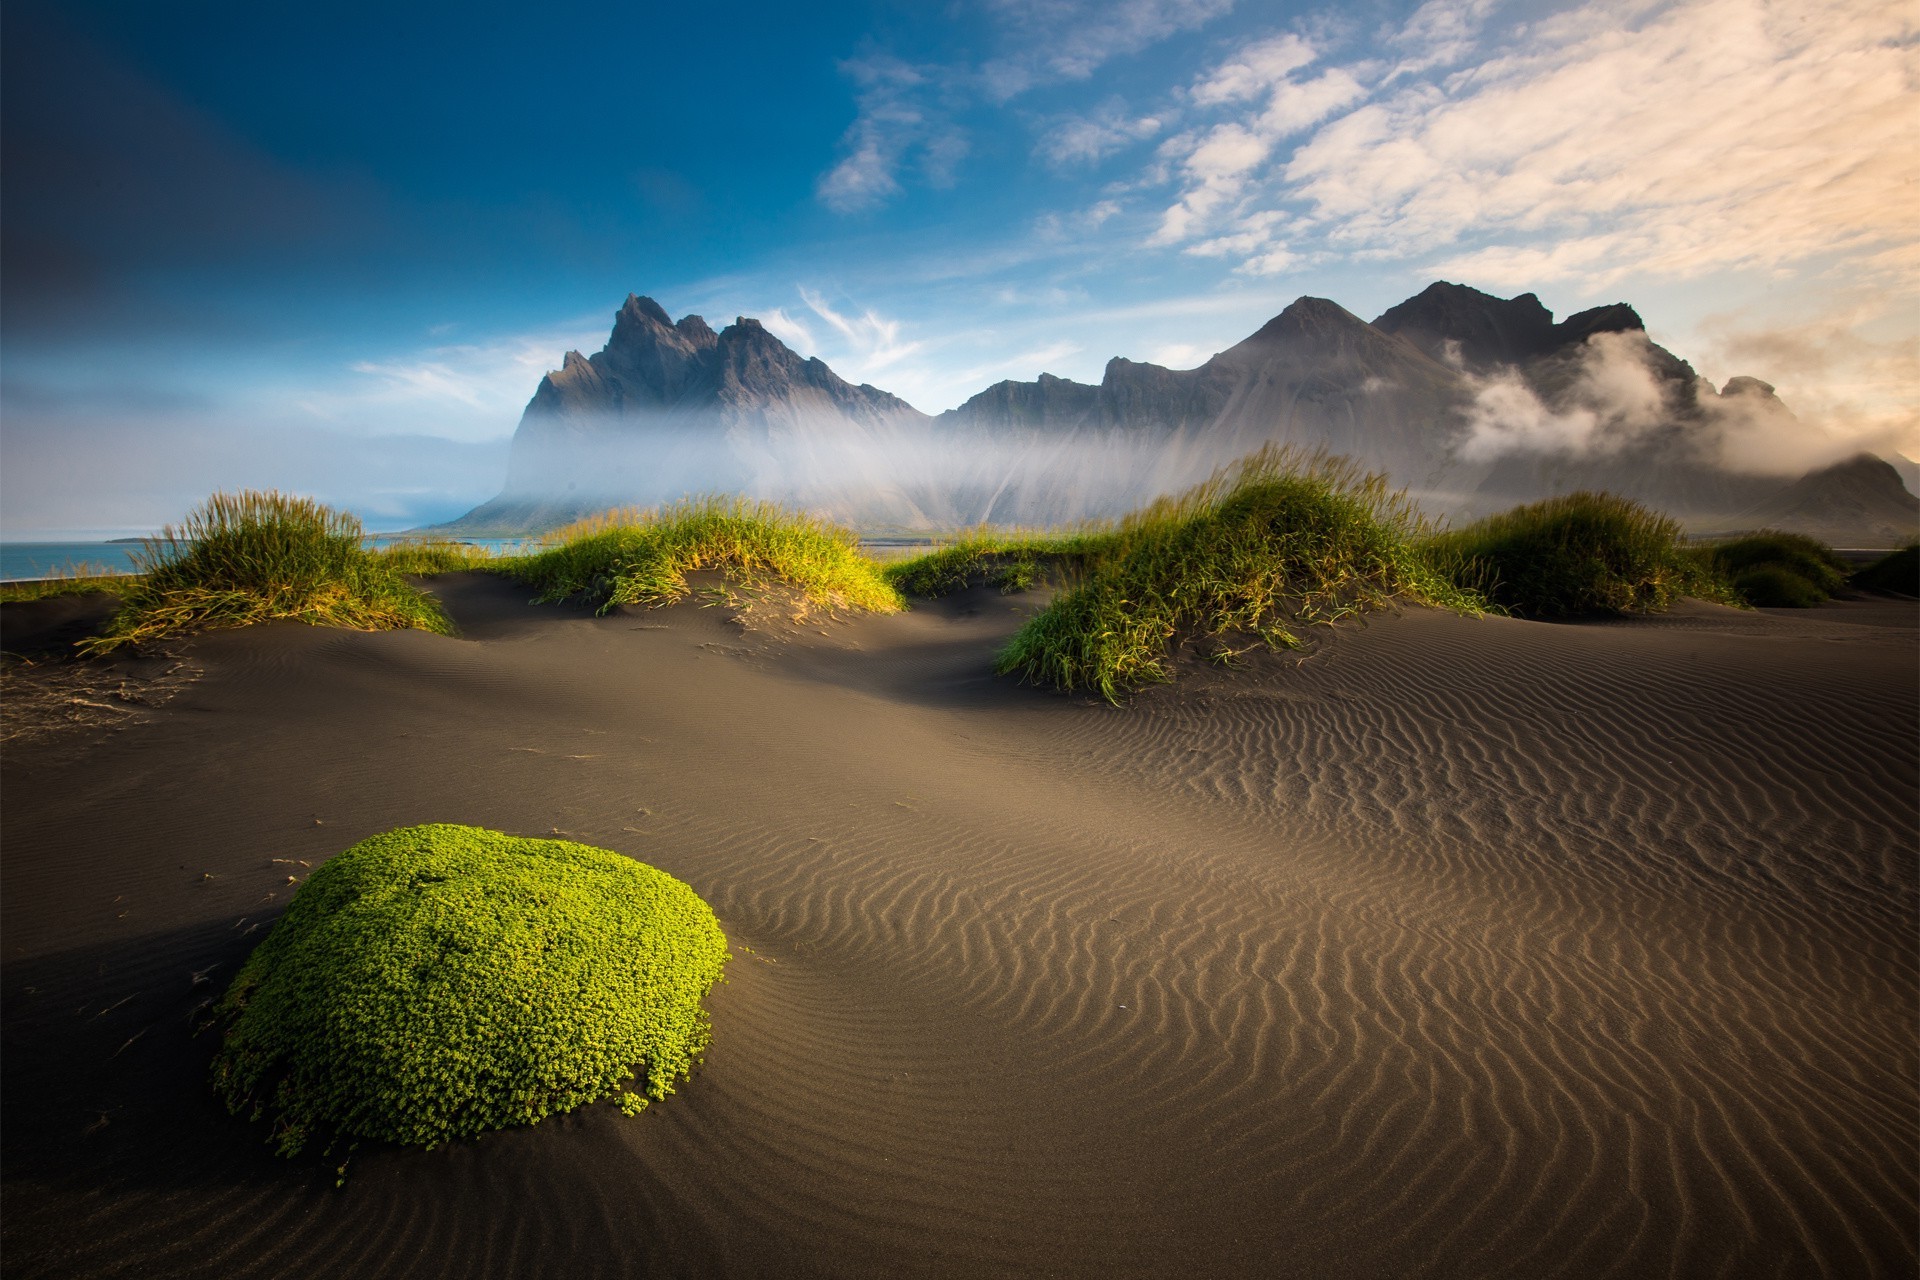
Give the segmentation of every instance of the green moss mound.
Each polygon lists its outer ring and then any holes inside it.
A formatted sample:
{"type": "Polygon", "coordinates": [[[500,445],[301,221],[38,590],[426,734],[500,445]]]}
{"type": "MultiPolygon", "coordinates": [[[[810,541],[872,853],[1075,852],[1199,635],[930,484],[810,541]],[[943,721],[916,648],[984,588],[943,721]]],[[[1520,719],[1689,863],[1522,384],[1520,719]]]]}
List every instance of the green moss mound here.
{"type": "Polygon", "coordinates": [[[1480,601],[1432,570],[1417,548],[1421,527],[1416,510],[1378,476],[1362,473],[1343,459],[1271,447],[1253,455],[1185,494],[1155,504],[1123,521],[1107,545],[1091,556],[1081,579],[1026,624],[1000,655],[998,669],[1067,690],[1091,689],[1112,702],[1130,690],[1171,679],[1174,644],[1182,636],[1211,641],[1213,658],[1231,660],[1237,636],[1276,647],[1300,647],[1299,628],[1340,618],[1401,599],[1473,610],[1480,601]]]}
{"type": "Polygon", "coordinates": [[[1665,610],[1684,595],[1731,602],[1730,589],[1706,564],[1682,550],[1678,523],[1633,501],[1606,493],[1578,492],[1515,508],[1429,540],[1426,551],[1434,565],[1461,586],[1476,588],[1500,607],[1525,618],[1557,618],[1665,610]]]}
{"type": "Polygon", "coordinates": [[[1911,597],[1920,596],[1920,543],[1900,549],[1868,565],[1852,576],[1850,584],[1862,589],[1911,597]]]}
{"type": "Polygon", "coordinates": [[[1805,535],[1772,531],[1763,532],[1711,546],[1704,553],[1712,568],[1730,581],[1735,592],[1747,603],[1759,607],[1813,607],[1845,588],[1848,568],[1825,544],[1805,535]]]}
{"type": "Polygon", "coordinates": [[[877,564],[860,552],[855,533],[774,504],[739,498],[700,498],[645,511],[615,509],[548,534],[541,549],[511,565],[515,576],[537,588],[544,603],[579,597],[604,612],[620,604],[662,605],[688,595],[687,572],[705,569],[725,570],[749,593],[777,583],[796,592],[801,613],[842,609],[894,612],[904,604],[877,564]]]}
{"type": "Polygon", "coordinates": [[[255,950],[216,1009],[227,1028],[212,1071],[216,1089],[234,1113],[272,1121],[278,1149],[291,1156],[314,1138],[424,1145],[520,1125],[616,1095],[630,1113],[670,1092],[709,1043],[709,1022],[700,1002],[723,973],[727,943],[711,910],[688,886],[673,877],[613,852],[558,840],[520,838],[472,827],[424,824],[368,838],[325,863],[299,888],[282,920],[255,950]]]}
{"type": "Polygon", "coordinates": [[[450,634],[452,625],[436,601],[408,583],[392,567],[363,548],[363,529],[356,517],[306,499],[269,491],[214,494],[179,526],[168,526],[134,555],[137,577],[127,578],[121,606],[103,634],[83,643],[82,650],[99,653],[125,644],[204,630],[286,619],[363,630],[415,628],[450,634]]]}

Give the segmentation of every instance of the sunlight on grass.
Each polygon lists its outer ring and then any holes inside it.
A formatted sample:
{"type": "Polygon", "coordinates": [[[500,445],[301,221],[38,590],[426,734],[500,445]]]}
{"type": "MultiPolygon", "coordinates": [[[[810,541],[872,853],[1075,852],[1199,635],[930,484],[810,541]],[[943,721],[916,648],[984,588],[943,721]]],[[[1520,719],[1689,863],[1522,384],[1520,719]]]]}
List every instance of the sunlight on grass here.
{"type": "Polygon", "coordinates": [[[538,589],[543,603],[579,597],[603,613],[619,605],[659,606],[685,598],[690,590],[686,575],[697,570],[724,570],[737,588],[751,595],[777,585],[797,593],[799,612],[851,610],[894,612],[905,604],[874,561],[860,552],[855,533],[806,514],[766,502],[737,497],[705,497],[646,510],[620,509],[590,517],[548,534],[536,551],[514,562],[510,573],[538,589]]]}
{"type": "Polygon", "coordinates": [[[169,525],[134,554],[137,578],[129,579],[120,608],[103,633],[80,644],[83,652],[102,653],[123,645],[216,628],[230,628],[283,619],[362,630],[413,628],[451,634],[451,624],[435,599],[403,581],[398,571],[362,547],[363,531],[357,518],[307,499],[269,491],[214,494],[178,527],[169,525]]]}
{"type": "Polygon", "coordinates": [[[1127,691],[1172,679],[1174,645],[1182,637],[1208,642],[1209,657],[1228,662],[1250,642],[1277,648],[1301,648],[1301,630],[1404,600],[1474,612],[1481,600],[1433,570],[1417,546],[1425,528],[1415,507],[1383,480],[1336,456],[1268,446],[1182,495],[1162,500],[1126,518],[1088,553],[1086,567],[1067,590],[1018,632],[999,657],[998,669],[1067,690],[1088,689],[1113,702],[1127,691]]]}

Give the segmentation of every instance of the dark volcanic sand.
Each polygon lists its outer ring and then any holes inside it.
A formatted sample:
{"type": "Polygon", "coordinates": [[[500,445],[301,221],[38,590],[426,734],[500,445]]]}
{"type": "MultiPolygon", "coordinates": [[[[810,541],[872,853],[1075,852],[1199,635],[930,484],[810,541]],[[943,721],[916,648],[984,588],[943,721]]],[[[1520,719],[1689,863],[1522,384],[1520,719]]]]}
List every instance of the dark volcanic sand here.
{"type": "Polygon", "coordinates": [[[990,677],[990,655],[1030,605],[990,594],[788,635],[749,634],[694,606],[592,619],[481,576],[439,580],[465,638],[275,627],[206,636],[183,647],[204,675],[136,723],[7,746],[3,766],[4,1209],[0,1259],[8,1276],[1065,1275],[1619,1277],[1910,1276],[1915,1272],[1917,641],[1915,605],[1847,601],[1795,616],[1694,607],[1644,624],[1560,627],[1414,611],[1325,634],[1316,657],[1196,672],[1117,711],[990,677]],[[630,1121],[609,1106],[436,1151],[363,1151],[343,1192],[318,1164],[282,1161],[215,1104],[205,1077],[213,1039],[189,1035],[193,1007],[223,985],[288,897],[287,876],[373,832],[429,820],[552,833],[627,852],[686,879],[714,905],[738,952],[710,1002],[716,1039],[705,1068],[673,1098],[630,1121]]]}

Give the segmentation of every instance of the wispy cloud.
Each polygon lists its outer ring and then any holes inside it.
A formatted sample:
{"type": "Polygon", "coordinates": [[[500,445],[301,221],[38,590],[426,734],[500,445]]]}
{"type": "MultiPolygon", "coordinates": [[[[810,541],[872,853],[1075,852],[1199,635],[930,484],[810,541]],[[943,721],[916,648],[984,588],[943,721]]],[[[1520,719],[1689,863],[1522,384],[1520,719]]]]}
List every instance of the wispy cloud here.
{"type": "Polygon", "coordinates": [[[1249,46],[1195,81],[1189,99],[1222,112],[1213,125],[1181,135],[1169,154],[1181,191],[1164,212],[1154,242],[1242,254],[1248,271],[1298,247],[1276,238],[1283,227],[1318,255],[1432,261],[1436,271],[1497,287],[1571,280],[1597,287],[1631,272],[1681,279],[1727,268],[1777,270],[1835,253],[1909,284],[1920,276],[1910,204],[1920,171],[1911,123],[1920,107],[1912,13],[1870,0],[1683,0],[1676,3],[1586,4],[1534,25],[1490,27],[1491,0],[1432,0],[1385,42],[1401,59],[1355,58],[1308,78],[1312,50],[1292,34],[1249,46]],[[1299,146],[1281,146],[1284,136],[1318,126],[1299,146]],[[1477,57],[1469,70],[1433,75],[1477,57]]]}
{"type": "Polygon", "coordinates": [[[1161,131],[1164,122],[1152,115],[1132,117],[1117,100],[1111,100],[1094,113],[1062,118],[1043,134],[1035,148],[1035,155],[1052,168],[1062,170],[1091,165],[1126,147],[1154,136],[1161,131]]]}
{"type": "Polygon", "coordinates": [[[887,54],[875,53],[843,62],[841,70],[858,84],[857,117],[841,140],[846,155],[815,184],[818,199],[837,212],[852,213],[875,208],[900,193],[899,172],[917,151],[935,182],[950,181],[954,167],[965,151],[965,137],[937,106],[938,92],[948,74],[943,68],[915,66],[887,54]]]}
{"type": "MultiPolygon", "coordinates": [[[[816,197],[836,212],[852,214],[877,209],[903,193],[903,175],[914,166],[930,186],[952,185],[972,143],[957,121],[964,108],[982,102],[1001,105],[1040,85],[1085,79],[1114,58],[1138,52],[1173,35],[1194,30],[1230,10],[1234,0],[988,0],[1004,52],[978,63],[912,64],[880,51],[844,61],[842,69],[856,84],[857,117],[842,138],[842,156],[816,183],[816,197]]],[[[1056,120],[1034,152],[1047,164],[1062,168],[1097,160],[1129,143],[1156,135],[1163,123],[1153,116],[1127,117],[1122,106],[1114,103],[1093,115],[1056,120]]]]}
{"type": "Polygon", "coordinates": [[[854,316],[837,310],[821,294],[802,286],[799,291],[807,306],[842,339],[843,349],[834,363],[840,373],[858,380],[864,380],[921,350],[923,343],[902,339],[902,323],[866,309],[854,316]]]}
{"type": "Polygon", "coordinates": [[[597,351],[606,342],[605,330],[583,324],[510,335],[473,343],[434,345],[351,362],[345,371],[352,376],[321,385],[310,384],[287,400],[311,418],[349,429],[387,431],[399,428],[468,441],[499,438],[512,431],[524,406],[546,372],[558,367],[565,350],[597,351]]]}
{"type": "Polygon", "coordinates": [[[994,99],[1005,101],[1047,80],[1084,80],[1110,59],[1138,52],[1169,37],[1198,28],[1231,10],[1234,0],[993,0],[991,7],[1003,24],[1004,38],[1014,51],[985,63],[981,75],[994,99]]]}

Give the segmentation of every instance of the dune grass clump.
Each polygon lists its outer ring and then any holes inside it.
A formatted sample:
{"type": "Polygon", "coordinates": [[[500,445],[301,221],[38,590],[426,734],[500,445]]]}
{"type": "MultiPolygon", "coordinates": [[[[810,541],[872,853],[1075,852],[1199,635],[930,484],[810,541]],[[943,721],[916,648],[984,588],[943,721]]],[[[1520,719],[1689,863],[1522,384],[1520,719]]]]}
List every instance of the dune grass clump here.
{"type": "Polygon", "coordinates": [[[363,630],[414,628],[450,634],[452,625],[435,600],[404,581],[396,570],[362,548],[362,528],[356,517],[309,500],[272,491],[216,492],[177,527],[169,525],[134,554],[136,572],[104,634],[82,643],[83,650],[98,653],[126,644],[208,629],[237,627],[281,619],[363,630]]]}
{"type": "Polygon", "coordinates": [[[215,1008],[226,1034],[212,1066],[215,1088],[233,1113],[271,1121],[276,1148],[292,1156],[318,1136],[331,1145],[366,1140],[425,1146],[537,1120],[613,1097],[630,1114],[669,1094],[709,1044],[709,1022],[700,1002],[723,973],[727,944],[713,913],[691,888],[668,874],[609,851],[560,840],[520,838],[468,826],[423,824],[358,842],[314,871],[215,1008]]]}
{"type": "Polygon", "coordinates": [[[1525,505],[1429,539],[1425,549],[1431,562],[1457,584],[1476,589],[1501,608],[1526,618],[1559,618],[1665,610],[1685,595],[1732,603],[1734,597],[1708,564],[1682,550],[1678,523],[1631,500],[1610,494],[1582,491],[1525,505]]]}
{"type": "Polygon", "coordinates": [[[1866,566],[1853,575],[1850,581],[1853,586],[1867,590],[1911,597],[1920,596],[1920,544],[1913,544],[1896,551],[1866,566]]]}
{"type": "Polygon", "coordinates": [[[445,540],[400,541],[368,552],[376,562],[400,574],[414,576],[432,576],[445,573],[475,570],[496,572],[506,569],[510,558],[496,554],[485,548],[462,542],[445,540]]]}
{"type": "Polygon", "coordinates": [[[1300,630],[1402,599],[1472,610],[1479,600],[1432,570],[1416,546],[1422,527],[1416,509],[1377,475],[1365,474],[1343,459],[1269,446],[1178,498],[1164,499],[1124,520],[1075,583],[1017,633],[1000,656],[997,669],[1066,690],[1090,689],[1112,702],[1128,691],[1171,679],[1174,645],[1183,636],[1211,641],[1211,657],[1228,662],[1242,637],[1274,647],[1301,648],[1300,630]]]}
{"type": "Polygon", "coordinates": [[[1713,570],[1723,577],[1746,603],[1759,607],[1812,607],[1840,592],[1847,583],[1847,566],[1825,544],[1805,535],[1772,531],[1765,531],[1708,547],[1701,552],[1713,570]]]}
{"type": "Polygon", "coordinates": [[[123,594],[133,585],[135,577],[125,572],[89,564],[71,566],[61,574],[41,579],[0,582],[0,603],[26,602],[70,595],[103,594],[123,594]]]}
{"type": "Polygon", "coordinates": [[[932,599],[979,585],[995,586],[1005,594],[1028,590],[1046,573],[1083,569],[1091,559],[1109,548],[1114,538],[1109,530],[1094,528],[1058,533],[1011,531],[982,528],[967,531],[954,540],[925,553],[889,564],[883,570],[885,578],[902,593],[932,599]]]}
{"type": "Polygon", "coordinates": [[[690,590],[686,574],[703,569],[726,570],[736,585],[752,594],[779,583],[797,594],[799,612],[851,610],[894,612],[905,606],[876,563],[860,552],[855,533],[772,503],[741,498],[699,498],[649,510],[615,510],[582,520],[549,534],[538,549],[512,566],[515,576],[539,589],[541,602],[557,602],[578,596],[603,613],[618,605],[663,605],[684,598],[690,590]]]}

